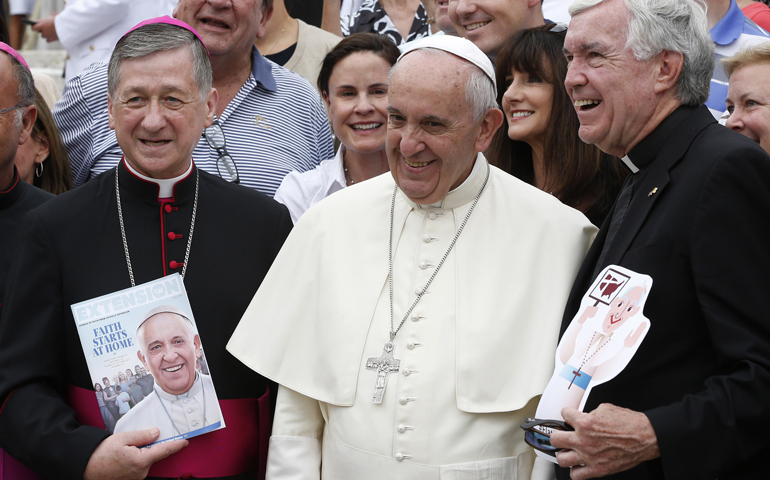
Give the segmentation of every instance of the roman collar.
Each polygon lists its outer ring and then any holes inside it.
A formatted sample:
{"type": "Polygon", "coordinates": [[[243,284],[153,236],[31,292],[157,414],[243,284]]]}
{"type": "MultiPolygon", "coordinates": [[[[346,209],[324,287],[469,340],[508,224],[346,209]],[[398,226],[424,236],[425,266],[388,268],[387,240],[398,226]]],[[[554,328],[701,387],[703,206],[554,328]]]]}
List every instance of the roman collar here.
{"type": "Polygon", "coordinates": [[[444,209],[453,209],[472,202],[476,197],[486,178],[487,165],[487,161],[483,154],[478,153],[475,163],[469,176],[460,186],[449,192],[443,200],[432,205],[421,205],[414,202],[399,190],[403,198],[412,208],[417,209],[437,208],[444,209]]]}
{"type": "MultiPolygon", "coordinates": [[[[121,191],[126,191],[141,198],[149,204],[157,205],[160,201],[159,196],[159,185],[154,182],[146,180],[135,174],[128,169],[124,157],[119,164],[117,169],[121,191]]],[[[163,199],[164,201],[177,202],[187,199],[191,201],[194,195],[196,180],[195,182],[197,168],[193,162],[192,168],[185,177],[179,180],[174,186],[172,192],[172,197],[163,199]]]]}
{"type": "Polygon", "coordinates": [[[628,158],[639,170],[643,170],[655,160],[671,135],[677,130],[677,128],[697,107],[680,106],[660,123],[656,128],[633,148],[628,154],[628,158]]]}

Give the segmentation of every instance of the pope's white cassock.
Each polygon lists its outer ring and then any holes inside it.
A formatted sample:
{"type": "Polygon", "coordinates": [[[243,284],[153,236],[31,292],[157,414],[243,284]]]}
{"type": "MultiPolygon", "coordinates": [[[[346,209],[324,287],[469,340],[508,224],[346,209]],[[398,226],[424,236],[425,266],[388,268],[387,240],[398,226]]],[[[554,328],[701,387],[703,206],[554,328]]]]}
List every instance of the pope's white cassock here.
{"type": "Polygon", "coordinates": [[[158,440],[162,440],[191,432],[214,425],[222,421],[220,408],[210,375],[198,374],[192,387],[187,393],[180,395],[174,395],[166,392],[156,383],[154,390],[120,419],[116,424],[115,433],[126,431],[141,430],[156,427],[161,431],[158,440]]]}
{"type": "MultiPolygon", "coordinates": [[[[394,181],[390,173],[336,193],[312,208],[297,223],[229,343],[228,350],[253,369],[280,384],[268,462],[268,478],[350,480],[529,479],[536,455],[524,442],[520,424],[535,412],[537,401],[551,375],[563,309],[574,278],[596,231],[583,215],[554,198],[491,166],[480,153],[469,178],[437,205],[420,207],[399,190],[396,194],[393,233],[394,324],[398,324],[442,258],[491,168],[489,181],[453,250],[394,340],[394,357],[400,360],[400,371],[390,375],[381,405],[371,402],[378,372],[366,368],[367,358],[380,356],[389,337],[388,238],[394,181]]],[[[535,472],[552,476],[553,466],[537,465],[535,472]]]]}

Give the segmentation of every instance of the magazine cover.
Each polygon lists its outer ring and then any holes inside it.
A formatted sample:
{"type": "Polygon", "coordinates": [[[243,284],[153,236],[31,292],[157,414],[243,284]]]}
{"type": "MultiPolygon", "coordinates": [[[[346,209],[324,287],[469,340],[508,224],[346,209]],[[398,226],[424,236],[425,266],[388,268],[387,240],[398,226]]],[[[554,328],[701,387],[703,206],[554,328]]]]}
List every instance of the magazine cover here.
{"type": "Polygon", "coordinates": [[[189,438],[225,427],[214,386],[206,363],[203,348],[180,274],[174,274],[141,285],[72,305],[72,310],[104,423],[108,433],[146,429],[156,427],[160,429],[160,437],[152,445],[183,438],[189,438]]]}

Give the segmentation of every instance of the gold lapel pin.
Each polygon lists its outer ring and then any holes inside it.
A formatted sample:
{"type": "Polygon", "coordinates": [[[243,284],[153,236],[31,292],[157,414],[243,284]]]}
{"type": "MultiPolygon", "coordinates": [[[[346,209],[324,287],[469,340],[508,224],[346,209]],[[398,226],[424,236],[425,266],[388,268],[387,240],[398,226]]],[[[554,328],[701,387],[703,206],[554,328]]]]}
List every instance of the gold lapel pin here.
{"type": "Polygon", "coordinates": [[[648,197],[650,197],[656,193],[658,189],[656,186],[655,188],[654,188],[649,192],[648,197]]]}

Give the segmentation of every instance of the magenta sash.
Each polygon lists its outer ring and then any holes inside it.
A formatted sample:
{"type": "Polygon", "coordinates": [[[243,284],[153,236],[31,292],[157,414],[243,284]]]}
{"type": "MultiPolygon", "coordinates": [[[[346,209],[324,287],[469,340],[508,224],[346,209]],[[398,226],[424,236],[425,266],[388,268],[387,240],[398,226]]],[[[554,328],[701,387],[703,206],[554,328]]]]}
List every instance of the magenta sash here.
{"type": "MultiPolygon", "coordinates": [[[[150,470],[149,476],[173,478],[186,477],[222,477],[240,474],[256,467],[259,480],[264,479],[267,456],[267,450],[271,427],[269,390],[259,399],[218,400],[219,402],[226,428],[189,439],[189,445],[177,453],[155,463],[150,470]]],[[[104,429],[105,425],[93,390],[69,386],[66,401],[75,411],[79,423],[104,429]]]]}

